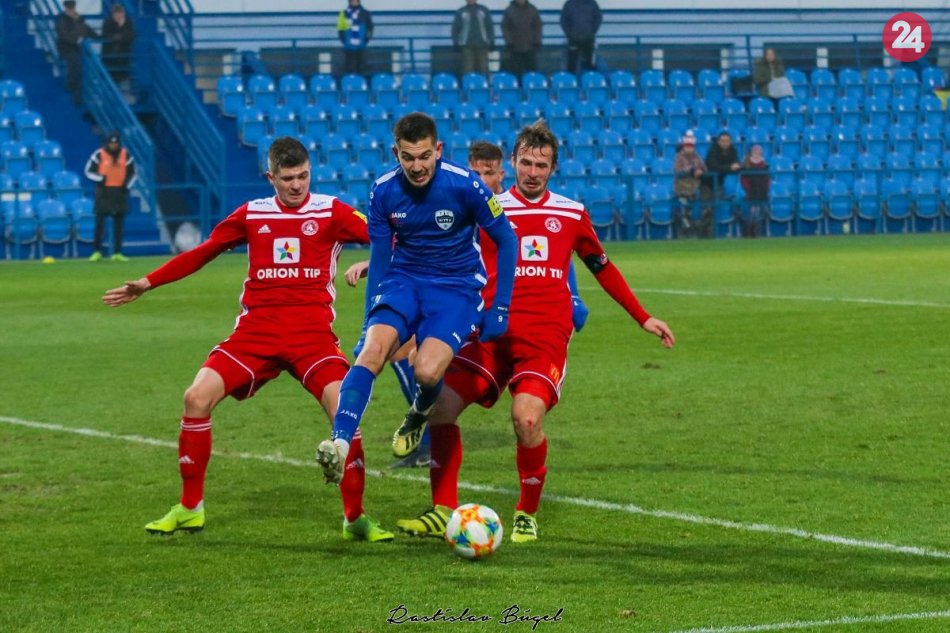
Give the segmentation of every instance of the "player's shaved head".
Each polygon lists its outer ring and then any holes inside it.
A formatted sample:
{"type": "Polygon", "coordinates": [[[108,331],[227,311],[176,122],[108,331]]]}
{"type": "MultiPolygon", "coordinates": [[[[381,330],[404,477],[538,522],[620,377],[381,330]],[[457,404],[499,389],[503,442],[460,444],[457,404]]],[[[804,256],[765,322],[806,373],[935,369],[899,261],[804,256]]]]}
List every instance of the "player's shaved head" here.
{"type": "Polygon", "coordinates": [[[558,141],[555,135],[548,127],[542,118],[532,124],[523,128],[519,133],[514,143],[512,155],[513,159],[517,157],[520,152],[531,149],[541,149],[549,146],[551,154],[551,168],[556,167],[558,160],[558,141]]]}
{"type": "Polygon", "coordinates": [[[413,144],[418,143],[426,139],[431,139],[434,145],[438,140],[437,128],[434,120],[426,114],[419,112],[412,112],[399,119],[394,128],[394,140],[397,147],[401,141],[413,144]]]}
{"type": "Polygon", "coordinates": [[[309,162],[310,160],[309,152],[301,142],[294,138],[285,136],[275,139],[268,150],[268,165],[269,171],[273,174],[277,174],[282,168],[290,168],[299,166],[309,162]]]}

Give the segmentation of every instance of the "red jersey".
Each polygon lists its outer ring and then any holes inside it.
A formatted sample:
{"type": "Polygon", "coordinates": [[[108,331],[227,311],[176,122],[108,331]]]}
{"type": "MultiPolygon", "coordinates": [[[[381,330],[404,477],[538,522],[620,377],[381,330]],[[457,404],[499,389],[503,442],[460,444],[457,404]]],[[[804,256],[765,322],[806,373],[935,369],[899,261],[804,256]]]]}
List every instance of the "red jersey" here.
{"type": "Polygon", "coordinates": [[[334,279],[343,243],[368,243],[367,223],[364,215],[333,196],[312,193],[298,208],[286,208],[275,196],[251,201],[242,205],[216,226],[207,240],[193,250],[178,255],[147,277],[154,288],[178,280],[196,271],[223,252],[247,244],[249,267],[241,298],[242,312],[264,307],[311,307],[325,310],[327,329],[335,316],[332,305],[336,294],[334,279]]]}
{"type": "MultiPolygon", "coordinates": [[[[518,330],[522,327],[556,327],[562,334],[569,336],[572,330],[572,304],[568,281],[568,272],[573,252],[577,252],[583,259],[590,256],[606,257],[583,204],[556,193],[547,192],[537,202],[529,202],[513,187],[495,197],[502,206],[519,241],[519,254],[516,262],[515,281],[510,310],[511,330],[518,330]]],[[[482,252],[490,276],[483,294],[488,304],[494,296],[495,279],[496,246],[483,231],[481,238],[482,252]]]]}

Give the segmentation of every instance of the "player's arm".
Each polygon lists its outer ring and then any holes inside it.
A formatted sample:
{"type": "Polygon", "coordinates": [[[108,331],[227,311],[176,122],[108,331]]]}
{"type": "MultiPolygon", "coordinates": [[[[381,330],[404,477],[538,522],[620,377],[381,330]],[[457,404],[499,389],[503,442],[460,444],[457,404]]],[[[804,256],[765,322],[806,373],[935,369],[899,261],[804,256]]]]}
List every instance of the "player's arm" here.
{"type": "Polygon", "coordinates": [[[134,281],[127,281],[123,286],[107,290],[101,300],[110,307],[118,307],[135,300],[148,291],[181,279],[195,272],[224,252],[244,242],[244,206],[216,226],[207,240],[190,250],[179,254],[144,277],[134,281]]]}
{"type": "Polygon", "coordinates": [[[489,207],[494,218],[481,226],[497,246],[496,265],[496,289],[491,308],[485,313],[480,338],[484,341],[503,335],[507,329],[509,308],[513,290],[518,244],[517,238],[499,204],[493,195],[489,201],[489,207]]]}
{"type": "Polygon", "coordinates": [[[588,215],[585,213],[575,246],[576,250],[597,281],[613,300],[626,310],[629,315],[646,331],[659,337],[664,347],[671,348],[675,342],[673,333],[665,322],[652,316],[646,311],[630,288],[622,273],[608,258],[593,229],[588,215]]]}
{"type": "Polygon", "coordinates": [[[393,234],[383,200],[386,196],[386,190],[374,185],[370,198],[368,218],[368,233],[370,248],[369,268],[367,272],[366,305],[367,313],[370,306],[371,297],[376,295],[376,290],[388,270],[393,254],[393,234]]]}
{"type": "Polygon", "coordinates": [[[366,278],[369,264],[368,260],[363,260],[352,265],[345,271],[344,276],[345,281],[349,286],[354,287],[358,284],[359,279],[366,278]]]}

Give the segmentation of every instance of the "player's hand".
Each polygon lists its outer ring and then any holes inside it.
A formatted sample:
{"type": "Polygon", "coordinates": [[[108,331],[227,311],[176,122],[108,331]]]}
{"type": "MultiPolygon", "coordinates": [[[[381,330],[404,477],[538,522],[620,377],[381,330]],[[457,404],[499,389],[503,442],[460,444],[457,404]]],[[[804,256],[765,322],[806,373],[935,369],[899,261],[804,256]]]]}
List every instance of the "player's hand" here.
{"type": "Polygon", "coordinates": [[[659,337],[664,347],[668,348],[672,348],[676,342],[673,334],[669,327],[665,322],[654,317],[650,317],[642,326],[643,329],[659,337]]]}
{"type": "Polygon", "coordinates": [[[489,310],[485,312],[481,326],[479,340],[485,342],[500,337],[507,331],[508,325],[508,307],[503,305],[493,305],[489,310]]]}
{"type": "Polygon", "coordinates": [[[345,271],[344,276],[346,283],[352,287],[355,287],[360,279],[367,277],[368,265],[369,265],[368,261],[361,261],[352,265],[345,271]]]}
{"type": "Polygon", "coordinates": [[[586,305],[578,295],[572,295],[572,320],[574,329],[577,333],[581,331],[586,323],[589,314],[589,310],[586,305]]]}
{"type": "Polygon", "coordinates": [[[128,281],[121,287],[111,289],[106,291],[102,298],[103,303],[112,307],[118,307],[127,303],[134,301],[152,287],[147,278],[142,278],[134,281],[128,281]]]}

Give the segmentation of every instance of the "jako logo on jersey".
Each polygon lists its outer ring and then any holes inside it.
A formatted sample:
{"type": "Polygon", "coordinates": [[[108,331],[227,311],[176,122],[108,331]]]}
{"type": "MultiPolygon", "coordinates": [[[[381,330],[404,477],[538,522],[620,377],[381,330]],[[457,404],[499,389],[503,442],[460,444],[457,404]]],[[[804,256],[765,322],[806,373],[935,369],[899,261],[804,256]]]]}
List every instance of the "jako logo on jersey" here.
{"type": "Polygon", "coordinates": [[[521,247],[522,259],[526,261],[548,261],[548,241],[546,236],[525,236],[521,238],[521,247]]]}
{"type": "Polygon", "coordinates": [[[311,236],[315,235],[318,231],[318,225],[316,221],[312,220],[308,220],[303,223],[301,229],[302,233],[307,236],[311,236]]]}
{"type": "Polygon", "coordinates": [[[558,219],[553,217],[550,217],[545,220],[545,226],[550,232],[555,233],[559,232],[562,228],[562,224],[558,219]]]}
{"type": "Polygon", "coordinates": [[[270,231],[269,226],[265,224],[258,230],[258,234],[268,234],[272,232],[270,231]]]}
{"type": "Polygon", "coordinates": [[[300,248],[299,238],[282,238],[274,240],[274,248],[273,252],[274,256],[274,263],[281,264],[295,264],[299,262],[300,248]]]}
{"type": "Polygon", "coordinates": [[[454,212],[450,210],[443,210],[435,211],[435,220],[438,226],[443,230],[448,230],[454,225],[454,212]]]}

